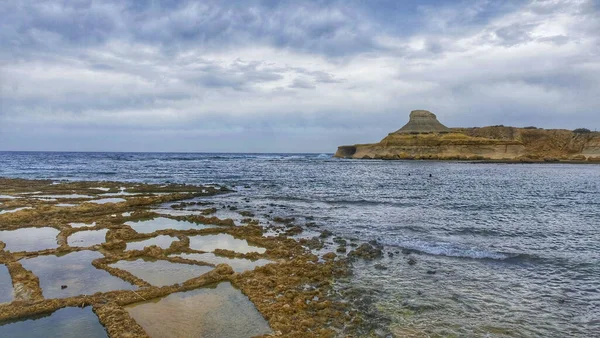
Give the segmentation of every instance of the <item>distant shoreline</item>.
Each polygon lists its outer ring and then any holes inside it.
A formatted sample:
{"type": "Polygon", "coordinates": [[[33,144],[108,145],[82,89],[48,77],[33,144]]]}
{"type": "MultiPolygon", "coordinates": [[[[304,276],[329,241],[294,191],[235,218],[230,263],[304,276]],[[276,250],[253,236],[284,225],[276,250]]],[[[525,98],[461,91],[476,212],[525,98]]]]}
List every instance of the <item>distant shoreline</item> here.
{"type": "Polygon", "coordinates": [[[452,162],[459,163],[482,164],[565,164],[600,165],[600,161],[578,161],[570,160],[548,161],[542,161],[544,160],[536,161],[506,160],[460,160],[454,159],[450,160],[440,159],[395,159],[373,158],[368,159],[364,158],[345,158],[333,157],[335,158],[339,158],[340,160],[369,161],[377,160],[382,161],[388,161],[395,162],[393,161],[408,162],[452,162]]]}

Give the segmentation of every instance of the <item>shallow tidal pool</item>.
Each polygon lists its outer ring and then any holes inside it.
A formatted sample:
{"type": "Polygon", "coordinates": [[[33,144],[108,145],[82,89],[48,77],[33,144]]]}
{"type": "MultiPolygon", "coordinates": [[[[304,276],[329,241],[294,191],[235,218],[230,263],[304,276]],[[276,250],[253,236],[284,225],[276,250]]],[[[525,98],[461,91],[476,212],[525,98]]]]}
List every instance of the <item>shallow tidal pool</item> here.
{"type": "Polygon", "coordinates": [[[13,338],[45,337],[78,338],[84,337],[89,338],[102,338],[107,337],[107,333],[90,307],[83,308],[73,307],[68,307],[56,311],[52,314],[32,317],[24,320],[5,322],[0,322],[0,337],[13,338]]]}
{"type": "Polygon", "coordinates": [[[216,234],[214,235],[206,235],[190,236],[190,248],[199,251],[211,252],[217,249],[222,249],[234,251],[240,253],[248,253],[253,252],[264,253],[267,249],[251,245],[245,240],[237,239],[228,234],[216,234]]]}
{"type": "Polygon", "coordinates": [[[176,263],[161,260],[153,261],[146,261],[142,259],[138,259],[133,261],[120,261],[110,265],[112,267],[121,269],[129,272],[139,278],[140,278],[154,286],[161,286],[172,285],[178,283],[182,283],[188,280],[199,276],[212,270],[212,266],[204,266],[176,263]]]}
{"type": "Polygon", "coordinates": [[[134,319],[142,326],[149,336],[157,338],[194,337],[213,338],[223,337],[234,338],[244,338],[271,333],[269,325],[246,296],[236,289],[228,282],[223,282],[212,288],[203,288],[187,292],[174,293],[170,295],[159,299],[133,304],[125,308],[134,319]]]}
{"type": "Polygon", "coordinates": [[[97,230],[81,231],[71,234],[68,238],[68,242],[69,246],[74,247],[87,247],[104,243],[105,242],[106,234],[109,231],[106,229],[97,230]]]}
{"type": "Polygon", "coordinates": [[[216,265],[221,264],[227,264],[232,267],[235,272],[240,273],[250,270],[252,270],[257,267],[265,265],[274,262],[269,260],[264,259],[252,260],[239,258],[235,258],[221,257],[216,255],[212,253],[206,253],[202,254],[196,253],[189,254],[183,253],[185,254],[172,255],[186,259],[214,264],[216,265]]]}
{"type": "Polygon", "coordinates": [[[193,222],[181,221],[175,220],[163,217],[154,218],[154,219],[135,222],[124,223],[130,226],[134,230],[139,233],[152,233],[159,230],[165,230],[169,229],[178,230],[201,229],[209,228],[214,227],[210,225],[191,223],[193,222]]]}
{"type": "Polygon", "coordinates": [[[92,294],[98,292],[105,292],[113,290],[131,290],[136,288],[136,287],[117,277],[110,275],[107,271],[96,268],[90,263],[95,259],[104,257],[98,252],[85,250],[85,251],[74,252],[61,256],[50,255],[24,259],[20,261],[24,268],[31,271],[39,278],[41,287],[45,298],[63,298],[85,294],[92,294]],[[65,285],[68,287],[61,290],[61,285],[65,285]]]}
{"type": "Polygon", "coordinates": [[[32,252],[50,249],[58,248],[57,237],[59,230],[48,227],[43,228],[24,228],[13,230],[0,231],[0,240],[6,244],[5,250],[16,252],[25,251],[32,252]]]}
{"type": "Polygon", "coordinates": [[[5,265],[1,264],[0,267],[0,303],[11,302],[13,298],[12,295],[13,290],[12,281],[9,271],[5,265]]]}
{"type": "Polygon", "coordinates": [[[173,241],[178,241],[178,238],[172,236],[164,235],[160,235],[149,239],[138,241],[128,242],[125,250],[142,250],[146,247],[150,246],[155,245],[163,249],[168,249],[173,241]]]}

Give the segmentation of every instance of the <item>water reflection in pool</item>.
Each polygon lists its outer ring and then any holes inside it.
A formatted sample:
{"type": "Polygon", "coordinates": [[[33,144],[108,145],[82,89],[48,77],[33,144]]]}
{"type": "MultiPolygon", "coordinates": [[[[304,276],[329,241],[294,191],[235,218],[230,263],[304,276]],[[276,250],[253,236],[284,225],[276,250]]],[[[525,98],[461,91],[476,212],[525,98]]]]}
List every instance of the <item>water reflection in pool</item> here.
{"type": "Polygon", "coordinates": [[[68,244],[73,247],[87,247],[95,245],[104,243],[106,238],[107,229],[102,229],[100,230],[81,231],[71,234],[68,238],[68,244]]]}
{"type": "Polygon", "coordinates": [[[0,231],[0,240],[6,244],[5,250],[13,252],[25,251],[29,251],[31,252],[57,248],[58,246],[56,237],[60,232],[56,229],[48,227],[42,228],[25,228],[13,230],[0,231]]]}
{"type": "Polygon", "coordinates": [[[217,234],[215,235],[211,235],[193,236],[189,237],[190,241],[190,248],[201,251],[210,252],[216,249],[224,249],[242,253],[248,253],[253,252],[264,253],[267,249],[251,245],[245,240],[237,239],[228,234],[217,234]]]}
{"type": "Polygon", "coordinates": [[[260,335],[269,334],[271,330],[266,321],[260,314],[246,296],[236,289],[228,282],[224,282],[213,288],[204,288],[186,292],[177,293],[158,299],[135,304],[126,307],[127,311],[145,330],[152,337],[168,338],[173,337],[201,337],[208,338],[212,337],[245,338],[260,335]]]}
{"type": "Polygon", "coordinates": [[[151,233],[160,230],[170,229],[179,230],[199,229],[203,229],[213,227],[209,225],[200,224],[184,221],[180,221],[162,217],[159,217],[154,219],[135,222],[131,222],[125,223],[128,225],[134,230],[139,233],[151,233]]]}
{"type": "Polygon", "coordinates": [[[230,265],[234,271],[240,273],[245,271],[252,270],[257,267],[265,265],[273,262],[269,260],[263,259],[259,259],[254,261],[247,259],[233,258],[221,257],[211,253],[198,254],[198,253],[187,254],[183,253],[185,254],[174,255],[182,258],[192,260],[205,262],[217,265],[222,263],[230,265]]]}
{"type": "Polygon", "coordinates": [[[24,268],[29,270],[39,277],[44,297],[49,298],[63,298],[85,294],[92,294],[98,292],[105,292],[113,290],[127,290],[136,289],[134,286],[110,274],[104,270],[97,269],[90,263],[95,259],[104,257],[100,253],[86,250],[67,254],[63,256],[48,255],[25,259],[20,261],[24,268]],[[65,285],[68,287],[61,290],[61,285],[65,285]]]}
{"type": "Polygon", "coordinates": [[[126,250],[142,250],[148,246],[155,245],[161,248],[165,249],[169,248],[172,242],[178,240],[178,238],[170,236],[164,235],[160,235],[155,237],[148,239],[140,241],[128,242],[127,245],[126,250]]]}
{"type": "Polygon", "coordinates": [[[13,298],[12,295],[13,288],[12,284],[12,280],[8,270],[6,266],[2,264],[0,267],[0,303],[11,302],[13,298]]]}
{"type": "Polygon", "coordinates": [[[198,277],[207,272],[211,271],[214,268],[210,266],[203,266],[175,263],[161,260],[153,261],[146,261],[142,259],[132,261],[120,261],[110,265],[113,267],[125,270],[155,286],[163,286],[181,283],[193,278],[198,277]]]}
{"type": "Polygon", "coordinates": [[[7,337],[15,338],[20,337],[24,338],[31,337],[47,337],[78,338],[82,337],[91,338],[102,338],[107,337],[107,333],[90,307],[83,308],[73,307],[67,307],[56,311],[50,315],[32,317],[24,320],[8,322],[0,322],[0,337],[7,337]]]}

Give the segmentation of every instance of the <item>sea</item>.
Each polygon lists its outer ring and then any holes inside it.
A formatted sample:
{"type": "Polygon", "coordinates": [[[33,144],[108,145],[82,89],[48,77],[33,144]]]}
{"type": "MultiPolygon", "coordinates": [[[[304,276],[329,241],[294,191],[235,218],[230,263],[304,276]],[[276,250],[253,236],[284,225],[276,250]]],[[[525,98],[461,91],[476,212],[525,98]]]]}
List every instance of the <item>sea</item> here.
{"type": "Polygon", "coordinates": [[[505,164],[423,161],[337,160],[330,154],[261,154],[0,152],[0,176],[34,179],[70,180],[101,180],[154,183],[216,184],[228,186],[236,191],[215,198],[217,202],[258,211],[270,210],[274,215],[314,223],[318,231],[328,230],[351,243],[371,242],[383,246],[384,258],[374,261],[354,260],[352,275],[335,283],[339,295],[353,295],[349,303],[365,313],[366,334],[390,337],[600,337],[600,165],[546,164],[505,164]]]}

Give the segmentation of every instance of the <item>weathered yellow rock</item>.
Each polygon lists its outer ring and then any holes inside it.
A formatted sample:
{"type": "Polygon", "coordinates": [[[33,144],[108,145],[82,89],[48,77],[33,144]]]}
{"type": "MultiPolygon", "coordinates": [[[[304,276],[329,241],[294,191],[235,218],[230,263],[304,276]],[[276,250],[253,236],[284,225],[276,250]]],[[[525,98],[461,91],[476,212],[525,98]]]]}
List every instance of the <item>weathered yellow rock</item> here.
{"type": "Polygon", "coordinates": [[[418,160],[484,160],[534,162],[554,162],[567,160],[584,161],[588,158],[600,157],[600,133],[594,132],[582,134],[573,132],[569,130],[549,130],[533,128],[522,128],[499,126],[494,126],[478,128],[458,128],[446,129],[430,112],[420,111],[419,115],[411,112],[411,120],[406,126],[395,132],[391,133],[378,143],[370,144],[361,144],[340,147],[334,156],[339,158],[401,160],[413,159],[418,160]]]}

